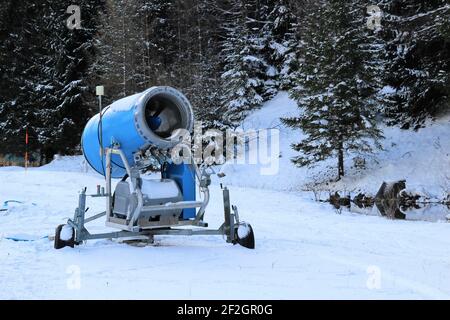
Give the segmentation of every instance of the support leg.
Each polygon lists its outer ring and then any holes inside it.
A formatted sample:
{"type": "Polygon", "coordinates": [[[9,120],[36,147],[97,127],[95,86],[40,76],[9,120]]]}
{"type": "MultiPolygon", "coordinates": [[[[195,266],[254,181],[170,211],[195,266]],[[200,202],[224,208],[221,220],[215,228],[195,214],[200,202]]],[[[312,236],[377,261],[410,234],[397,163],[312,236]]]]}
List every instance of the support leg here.
{"type": "Polygon", "coordinates": [[[225,224],[224,225],[224,232],[227,238],[227,242],[230,243],[236,243],[235,240],[234,216],[231,212],[231,208],[229,191],[227,187],[226,186],[223,190],[224,213],[225,224]]]}

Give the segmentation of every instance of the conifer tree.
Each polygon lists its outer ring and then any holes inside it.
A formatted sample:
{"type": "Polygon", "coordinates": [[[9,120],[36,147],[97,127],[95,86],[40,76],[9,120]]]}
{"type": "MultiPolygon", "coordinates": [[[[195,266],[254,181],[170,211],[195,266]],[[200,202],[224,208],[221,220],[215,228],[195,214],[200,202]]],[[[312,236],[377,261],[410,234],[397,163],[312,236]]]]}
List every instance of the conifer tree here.
{"type": "Polygon", "coordinates": [[[55,152],[70,153],[74,152],[79,144],[82,127],[91,115],[90,104],[92,100],[87,89],[89,80],[88,68],[91,62],[93,37],[96,31],[96,15],[102,8],[102,0],[78,2],[82,12],[81,29],[68,29],[67,24],[68,15],[66,2],[61,0],[32,1],[24,5],[11,2],[8,10],[4,11],[6,21],[12,23],[4,26],[8,31],[4,36],[0,50],[0,55],[9,61],[4,65],[6,78],[3,78],[4,89],[0,111],[0,128],[2,139],[6,145],[11,147],[11,152],[19,153],[24,150],[25,130],[28,130],[31,150],[40,152],[42,157],[49,161],[55,152]],[[6,53],[14,47],[15,54],[6,53]],[[19,144],[14,143],[20,138],[19,144]]]}
{"type": "Polygon", "coordinates": [[[390,124],[398,125],[405,129],[411,128],[418,129],[423,126],[425,120],[450,110],[450,6],[447,0],[420,1],[414,0],[394,1],[384,1],[382,7],[384,14],[383,20],[384,26],[383,31],[386,44],[386,70],[384,74],[384,80],[389,89],[383,94],[384,101],[384,110],[390,124]]]}
{"type": "Polygon", "coordinates": [[[350,2],[326,1],[321,0],[309,4],[302,28],[309,31],[303,33],[304,46],[303,50],[304,60],[297,73],[297,84],[290,94],[298,103],[301,112],[301,116],[283,119],[284,123],[290,127],[302,129],[306,135],[305,139],[293,145],[294,149],[301,153],[292,161],[299,166],[311,165],[331,157],[337,158],[338,178],[344,175],[344,155],[349,152],[364,153],[371,152],[374,146],[379,147],[378,140],[382,135],[375,122],[375,104],[374,95],[377,91],[376,71],[379,64],[374,57],[373,38],[365,23],[365,6],[362,1],[355,0],[350,2]]]}
{"type": "Polygon", "coordinates": [[[233,0],[232,5],[226,14],[227,18],[224,28],[225,32],[225,38],[221,55],[224,61],[224,71],[221,76],[223,83],[223,88],[224,92],[221,98],[221,103],[225,108],[224,120],[230,127],[237,127],[240,123],[250,111],[258,107],[264,100],[262,93],[264,90],[264,81],[262,78],[262,70],[264,70],[265,63],[261,57],[255,55],[254,49],[258,41],[249,29],[247,9],[244,1],[238,0],[233,0]]]}
{"type": "Polygon", "coordinates": [[[267,39],[267,60],[273,71],[269,76],[275,77],[275,91],[280,89],[287,90],[292,88],[290,76],[296,68],[298,62],[296,52],[298,52],[298,47],[301,43],[298,37],[298,22],[300,18],[298,14],[303,6],[303,1],[279,0],[275,0],[267,19],[264,29],[267,39]]]}

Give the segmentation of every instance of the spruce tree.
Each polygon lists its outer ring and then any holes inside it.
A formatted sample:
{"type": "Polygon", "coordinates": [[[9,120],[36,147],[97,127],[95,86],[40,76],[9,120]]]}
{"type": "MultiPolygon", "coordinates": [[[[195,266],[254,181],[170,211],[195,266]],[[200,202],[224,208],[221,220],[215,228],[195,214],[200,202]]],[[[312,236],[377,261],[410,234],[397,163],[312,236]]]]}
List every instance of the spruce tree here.
{"type": "Polygon", "coordinates": [[[44,150],[47,160],[54,152],[67,153],[74,152],[79,145],[82,129],[94,111],[95,101],[93,90],[89,88],[89,67],[93,59],[94,52],[93,39],[97,29],[98,15],[103,7],[103,0],[91,1],[86,0],[79,2],[81,13],[81,28],[69,29],[65,23],[68,17],[66,1],[48,1],[42,20],[45,24],[43,28],[48,40],[46,47],[46,57],[41,65],[44,76],[44,93],[40,95],[39,111],[42,123],[37,133],[44,150]]]}
{"type": "Polygon", "coordinates": [[[30,151],[40,152],[42,157],[49,161],[55,152],[72,153],[78,149],[82,128],[91,114],[90,103],[93,99],[88,90],[89,75],[88,71],[92,58],[92,43],[97,23],[96,16],[102,8],[102,1],[80,1],[79,5],[82,11],[82,28],[70,30],[66,23],[69,15],[66,11],[68,6],[66,2],[61,0],[32,1],[26,4],[10,2],[8,9],[4,11],[7,33],[3,34],[0,55],[8,62],[3,65],[5,77],[2,78],[2,99],[0,107],[0,129],[3,143],[11,147],[13,152],[24,152],[25,130],[29,132],[30,151]]]}
{"type": "Polygon", "coordinates": [[[298,37],[298,27],[299,15],[297,14],[303,6],[303,1],[279,0],[275,0],[267,19],[264,29],[267,39],[267,61],[274,71],[273,74],[276,89],[288,90],[292,88],[290,76],[296,68],[297,62],[297,55],[298,47],[301,43],[298,37]]]}
{"type": "Polygon", "coordinates": [[[382,7],[384,14],[383,22],[385,25],[383,29],[383,37],[386,42],[386,69],[384,78],[386,85],[391,88],[383,95],[384,101],[384,110],[390,124],[398,125],[405,129],[411,128],[420,129],[426,119],[436,117],[442,112],[449,111],[450,97],[450,6],[447,0],[422,1],[414,0],[397,0],[393,1],[384,1],[382,7]]]}
{"type": "Polygon", "coordinates": [[[201,121],[204,130],[215,128],[223,129],[225,127],[222,116],[224,111],[220,101],[222,90],[222,80],[220,76],[222,65],[219,47],[221,27],[223,23],[223,16],[221,12],[216,0],[198,0],[192,12],[193,16],[189,19],[191,28],[188,28],[187,36],[183,38],[189,41],[185,44],[191,52],[190,62],[183,60],[185,68],[181,68],[185,74],[183,78],[185,84],[181,87],[189,99],[194,109],[194,113],[196,120],[201,121]]]}
{"type": "Polygon", "coordinates": [[[97,58],[92,67],[93,72],[98,74],[98,81],[106,86],[106,101],[111,102],[125,96],[139,92],[155,85],[176,85],[177,76],[175,63],[178,57],[176,53],[178,46],[176,27],[176,6],[172,1],[160,0],[147,1],[143,0],[107,0],[106,9],[100,18],[101,25],[96,41],[97,58]]]}
{"type": "Polygon", "coordinates": [[[231,8],[226,13],[227,19],[224,28],[226,34],[221,55],[224,61],[224,69],[221,77],[223,80],[223,94],[221,98],[221,103],[225,110],[224,120],[230,127],[237,127],[240,123],[250,111],[258,107],[264,100],[262,93],[264,90],[264,81],[262,78],[262,70],[264,69],[265,63],[260,56],[256,56],[254,49],[258,41],[248,28],[247,20],[248,16],[245,2],[240,0],[233,0],[231,8]]]}
{"type": "Polygon", "coordinates": [[[378,140],[382,135],[375,122],[375,102],[373,98],[378,89],[378,85],[375,75],[379,64],[374,55],[373,39],[374,35],[366,28],[365,17],[366,8],[364,1],[354,0],[350,2],[326,1],[309,2],[302,25],[304,45],[300,53],[304,60],[296,74],[297,82],[290,95],[298,102],[301,112],[301,116],[282,119],[286,125],[303,130],[306,135],[305,139],[293,145],[294,149],[301,153],[292,160],[298,166],[312,165],[331,157],[337,158],[338,178],[344,175],[344,159],[346,152],[363,153],[372,152],[373,146],[380,147],[378,140]]]}
{"type": "Polygon", "coordinates": [[[39,20],[43,14],[45,7],[38,1],[31,1],[26,3],[11,1],[4,1],[2,6],[0,22],[0,145],[3,153],[10,153],[22,156],[25,152],[25,134],[27,129],[30,133],[29,146],[31,150],[39,150],[40,145],[35,132],[41,120],[39,114],[39,105],[40,97],[36,97],[46,88],[42,81],[43,77],[40,66],[44,61],[46,51],[43,47],[45,34],[41,33],[42,24],[39,20]]]}

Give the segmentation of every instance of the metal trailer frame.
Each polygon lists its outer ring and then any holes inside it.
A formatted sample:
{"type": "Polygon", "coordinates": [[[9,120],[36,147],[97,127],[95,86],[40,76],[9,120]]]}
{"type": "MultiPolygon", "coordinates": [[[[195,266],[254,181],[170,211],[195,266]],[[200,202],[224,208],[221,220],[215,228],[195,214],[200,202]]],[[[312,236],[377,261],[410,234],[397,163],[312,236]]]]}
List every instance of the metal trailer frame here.
{"type": "MultiPolygon", "coordinates": [[[[203,194],[203,201],[183,201],[161,205],[143,206],[139,199],[137,209],[125,219],[120,219],[113,216],[112,203],[113,197],[111,179],[111,154],[119,154],[125,166],[127,173],[131,179],[133,187],[137,194],[141,196],[139,184],[136,182],[140,175],[139,170],[130,166],[122,150],[118,147],[106,148],[106,190],[97,188],[97,194],[86,194],[87,187],[80,191],[78,202],[78,206],[75,210],[74,219],[68,219],[67,224],[73,228],[73,236],[69,245],[80,244],[84,241],[94,239],[103,239],[145,237],[152,241],[154,235],[219,235],[226,236],[226,242],[234,244],[238,243],[249,248],[254,248],[254,235],[251,229],[252,245],[246,245],[245,241],[241,242],[237,233],[237,229],[241,223],[239,219],[238,211],[236,206],[231,206],[229,188],[223,187],[224,223],[217,229],[205,229],[209,225],[203,221],[204,213],[209,201],[209,188],[210,174],[200,171],[192,158],[192,165],[195,170],[195,174],[199,182],[200,190],[203,194]],[[186,208],[199,208],[194,219],[184,220],[155,222],[149,225],[143,226],[136,225],[140,212],[155,211],[186,208]],[[86,197],[106,197],[106,210],[105,211],[86,218],[86,197]],[[93,234],[86,229],[86,224],[106,215],[106,226],[121,229],[121,231],[93,234]],[[199,228],[175,228],[189,226],[199,228]]],[[[57,228],[57,236],[59,237],[57,228]]]]}

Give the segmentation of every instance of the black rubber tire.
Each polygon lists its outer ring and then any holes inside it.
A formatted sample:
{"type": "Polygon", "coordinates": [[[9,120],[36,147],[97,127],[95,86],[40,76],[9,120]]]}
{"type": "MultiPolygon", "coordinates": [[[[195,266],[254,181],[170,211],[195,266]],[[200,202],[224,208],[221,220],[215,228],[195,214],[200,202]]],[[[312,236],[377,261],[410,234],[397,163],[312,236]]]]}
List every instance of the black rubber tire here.
{"type": "Polygon", "coordinates": [[[242,246],[249,249],[255,249],[255,241],[253,229],[250,224],[246,223],[247,227],[249,228],[249,232],[246,237],[242,238],[239,238],[238,232],[238,228],[239,227],[235,228],[235,239],[237,239],[237,243],[238,243],[242,246]]]}
{"type": "Polygon", "coordinates": [[[71,239],[70,239],[67,241],[61,240],[60,237],[61,231],[64,226],[64,224],[62,224],[57,227],[55,231],[54,248],[56,249],[60,249],[65,247],[68,246],[72,248],[74,248],[75,242],[75,230],[73,230],[71,239]]]}

